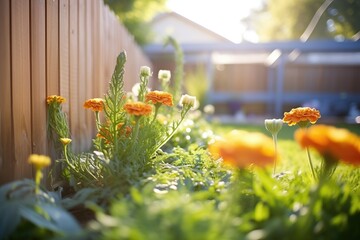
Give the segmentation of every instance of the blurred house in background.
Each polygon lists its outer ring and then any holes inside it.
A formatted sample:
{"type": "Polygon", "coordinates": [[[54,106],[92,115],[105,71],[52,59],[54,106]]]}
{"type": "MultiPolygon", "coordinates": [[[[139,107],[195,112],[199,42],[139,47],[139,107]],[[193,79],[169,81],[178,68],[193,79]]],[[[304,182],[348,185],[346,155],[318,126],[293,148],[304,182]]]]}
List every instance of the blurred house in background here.
{"type": "MultiPolygon", "coordinates": [[[[167,13],[156,16],[152,23],[153,29],[157,36],[153,44],[148,45],[144,49],[154,65],[154,74],[160,69],[168,69],[174,71],[174,49],[168,46],[164,47],[163,40],[169,34],[179,42],[184,53],[185,71],[185,82],[187,77],[200,69],[204,72],[206,84],[206,97],[202,100],[217,107],[215,114],[237,116],[251,118],[252,116],[281,118],[284,111],[289,111],[292,107],[305,106],[315,107],[320,110],[324,119],[340,119],[355,122],[352,116],[360,106],[360,41],[351,41],[315,40],[306,42],[296,41],[271,42],[263,43],[244,43],[236,44],[185,18],[176,13],[167,13]]],[[[203,88],[202,79],[195,80],[193,77],[190,83],[203,88]]]]}
{"type": "Polygon", "coordinates": [[[178,43],[182,44],[207,43],[231,43],[228,39],[202,26],[175,12],[165,12],[157,15],[151,22],[152,30],[155,34],[154,43],[162,44],[166,38],[166,37],[171,36],[176,39],[178,43]]]}

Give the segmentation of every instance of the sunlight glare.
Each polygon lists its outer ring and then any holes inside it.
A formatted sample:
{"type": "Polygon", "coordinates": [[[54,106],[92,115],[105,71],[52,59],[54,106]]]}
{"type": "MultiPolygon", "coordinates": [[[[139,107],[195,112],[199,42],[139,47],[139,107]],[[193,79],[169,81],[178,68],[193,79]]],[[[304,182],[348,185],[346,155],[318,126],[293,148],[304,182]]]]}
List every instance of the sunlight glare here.
{"type": "Polygon", "coordinates": [[[241,20],[249,15],[251,9],[260,7],[261,3],[261,0],[255,0],[251,1],[245,0],[168,0],[168,8],[201,25],[236,43],[241,42],[242,40],[242,35],[247,28],[241,23],[241,20]]]}

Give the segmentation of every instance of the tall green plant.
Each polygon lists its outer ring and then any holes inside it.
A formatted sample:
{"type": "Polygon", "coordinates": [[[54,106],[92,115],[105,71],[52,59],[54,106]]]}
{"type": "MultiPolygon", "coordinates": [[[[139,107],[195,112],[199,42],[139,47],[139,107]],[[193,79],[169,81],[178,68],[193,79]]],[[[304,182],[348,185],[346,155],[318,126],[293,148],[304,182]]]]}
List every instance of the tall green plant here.
{"type": "MultiPolygon", "coordinates": [[[[94,111],[96,124],[98,132],[95,139],[93,140],[96,151],[90,153],[74,154],[68,146],[72,140],[60,138],[63,145],[63,158],[62,162],[65,166],[64,174],[72,186],[76,189],[87,187],[116,187],[117,191],[125,191],[131,185],[135,184],[144,173],[152,168],[154,156],[159,149],[173,136],[188,113],[193,108],[196,99],[187,95],[182,97],[180,103],[182,107],[177,119],[172,118],[165,121],[161,120],[158,115],[165,108],[173,107],[173,98],[170,93],[155,91],[150,92],[147,87],[152,72],[149,67],[143,66],[140,70],[140,89],[137,99],[129,99],[124,89],[124,69],[126,61],[126,52],[121,52],[118,57],[116,66],[109,85],[109,89],[104,99],[98,98],[89,99],[85,102],[84,107],[94,111]],[[104,112],[104,118],[99,116],[104,112]]],[[[51,124],[53,131],[60,132],[68,126],[51,124]]],[[[64,117],[61,111],[53,111],[48,114],[56,114],[51,117],[55,119],[64,117]]],[[[55,103],[50,103],[49,110],[53,107],[55,103]]]]}

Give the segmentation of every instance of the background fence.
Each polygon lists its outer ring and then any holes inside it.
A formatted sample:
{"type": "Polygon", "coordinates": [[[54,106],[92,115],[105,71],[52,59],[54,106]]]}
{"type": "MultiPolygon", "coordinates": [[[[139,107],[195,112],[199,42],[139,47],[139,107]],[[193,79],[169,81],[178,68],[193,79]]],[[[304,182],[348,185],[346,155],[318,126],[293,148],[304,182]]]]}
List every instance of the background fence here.
{"type": "MultiPolygon", "coordinates": [[[[346,118],[351,108],[356,107],[355,111],[360,111],[360,46],[359,41],[351,41],[337,42],[330,40],[319,40],[310,42],[291,41],[262,43],[220,44],[181,44],[184,53],[185,71],[185,77],[198,68],[204,69],[207,85],[207,102],[216,106],[216,114],[223,115],[241,115],[252,116],[281,118],[284,111],[288,111],[292,108],[307,104],[319,108],[322,114],[322,120],[334,120],[346,118]]],[[[175,66],[173,54],[174,50],[169,47],[165,48],[157,44],[146,46],[145,50],[152,61],[155,70],[167,68],[173,70],[175,66]]],[[[193,85],[198,84],[194,80],[193,85]]]]}
{"type": "Polygon", "coordinates": [[[50,154],[50,150],[47,129],[46,96],[55,94],[64,96],[67,100],[63,107],[64,111],[68,114],[70,127],[72,133],[73,147],[75,151],[85,150],[90,147],[91,139],[95,133],[93,113],[82,108],[85,100],[95,97],[102,97],[106,92],[116,61],[116,57],[123,49],[127,51],[128,60],[126,65],[125,86],[127,90],[138,80],[138,70],[141,65],[151,66],[150,62],[135,43],[133,38],[119,22],[117,18],[101,0],[0,0],[0,112],[0,184],[17,179],[32,177],[32,169],[27,162],[27,158],[31,153],[50,154]]]}

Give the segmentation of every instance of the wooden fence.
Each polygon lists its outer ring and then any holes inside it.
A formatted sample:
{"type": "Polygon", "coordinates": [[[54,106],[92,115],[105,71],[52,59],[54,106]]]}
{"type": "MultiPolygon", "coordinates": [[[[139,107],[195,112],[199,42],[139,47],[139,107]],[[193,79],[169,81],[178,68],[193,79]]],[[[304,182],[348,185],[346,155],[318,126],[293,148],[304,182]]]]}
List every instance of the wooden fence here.
{"type": "MultiPolygon", "coordinates": [[[[254,43],[228,44],[182,44],[185,61],[185,76],[195,69],[200,65],[205,71],[208,85],[207,102],[216,106],[216,114],[236,114],[239,110],[249,116],[273,117],[281,118],[284,111],[288,111],[292,108],[307,104],[319,105],[323,118],[342,118],[347,115],[351,105],[360,107],[360,63],[359,59],[360,49],[360,43],[351,41],[337,42],[329,40],[298,42],[275,42],[252,44],[254,43]],[[293,58],[293,53],[300,53],[297,58],[293,58]]],[[[155,70],[167,68],[174,71],[174,49],[155,44],[147,46],[145,50],[152,61],[155,70]]]]}
{"type": "Polygon", "coordinates": [[[151,66],[150,62],[135,43],[133,38],[119,22],[117,18],[101,0],[0,0],[0,112],[0,184],[17,179],[32,177],[32,169],[27,162],[27,158],[31,153],[50,154],[49,140],[47,134],[47,127],[46,96],[55,94],[64,96],[67,100],[63,107],[68,116],[75,151],[85,150],[89,148],[95,132],[93,113],[82,108],[84,100],[95,97],[102,97],[106,92],[116,62],[116,58],[120,51],[126,50],[128,58],[125,76],[125,87],[128,91],[138,79],[138,70],[141,65],[151,66]]]}

